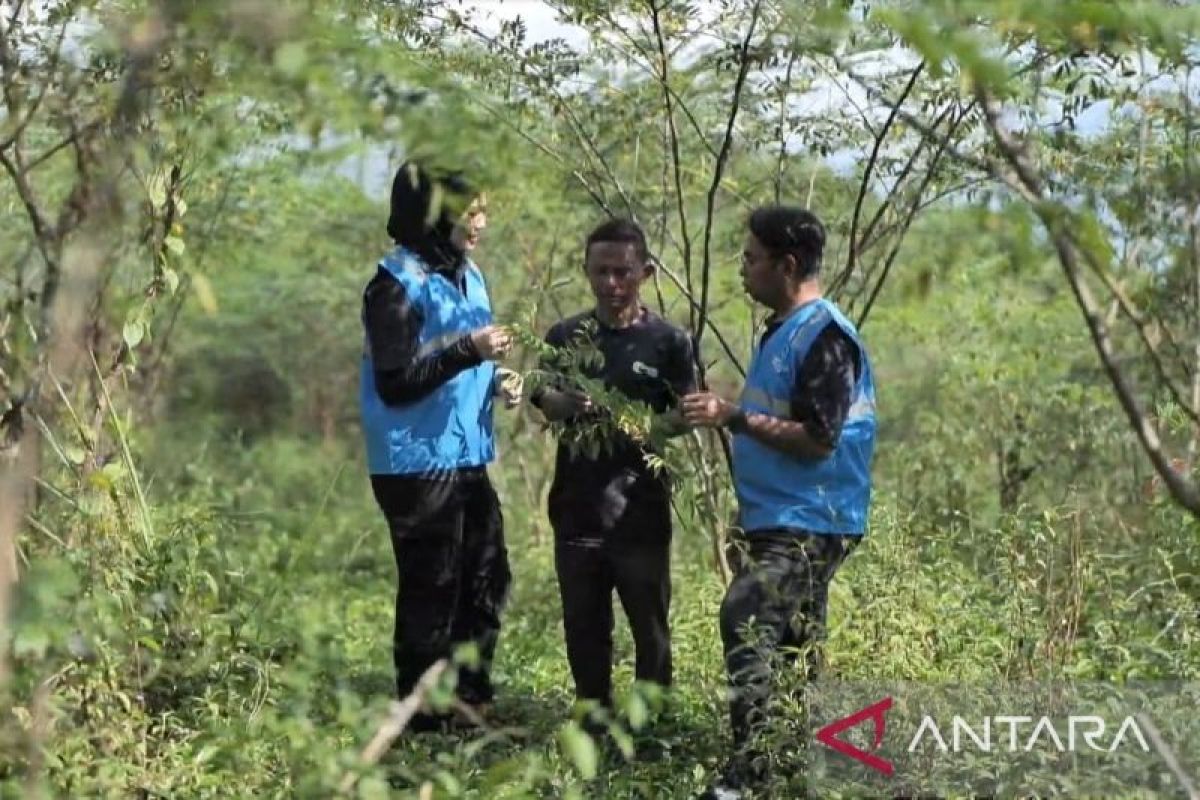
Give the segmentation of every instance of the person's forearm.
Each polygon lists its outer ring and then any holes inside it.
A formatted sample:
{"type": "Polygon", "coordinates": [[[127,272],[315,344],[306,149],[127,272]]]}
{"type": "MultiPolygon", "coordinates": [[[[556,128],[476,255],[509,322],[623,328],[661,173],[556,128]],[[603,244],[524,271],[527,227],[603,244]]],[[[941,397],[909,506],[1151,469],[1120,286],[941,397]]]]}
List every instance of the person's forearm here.
{"type": "Polygon", "coordinates": [[[423,312],[411,302],[403,286],[388,275],[379,275],[368,287],[364,301],[364,321],[371,354],[376,392],[385,404],[394,406],[412,403],[422,399],[464,370],[482,363],[479,352],[467,333],[432,352],[422,354],[419,338],[423,323],[423,312]]]}
{"type": "Polygon", "coordinates": [[[757,441],[779,451],[799,458],[810,459],[822,459],[827,457],[834,451],[830,447],[814,439],[807,431],[802,423],[754,412],[743,412],[727,425],[732,432],[748,435],[757,441]]]}
{"type": "Polygon", "coordinates": [[[376,391],[386,405],[400,405],[415,402],[425,397],[463,371],[482,363],[467,335],[447,348],[413,360],[399,367],[375,370],[376,391]]]}

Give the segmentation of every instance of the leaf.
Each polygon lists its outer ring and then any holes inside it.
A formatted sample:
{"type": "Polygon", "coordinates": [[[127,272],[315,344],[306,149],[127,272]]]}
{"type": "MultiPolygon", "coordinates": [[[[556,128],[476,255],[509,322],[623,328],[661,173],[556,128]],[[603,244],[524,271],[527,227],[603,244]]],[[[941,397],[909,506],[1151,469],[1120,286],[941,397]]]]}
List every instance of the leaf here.
{"type": "Polygon", "coordinates": [[[307,54],[305,46],[302,42],[289,42],[284,44],[276,50],[274,58],[275,67],[288,77],[295,77],[305,66],[307,62],[307,54]]]}
{"type": "Polygon", "coordinates": [[[196,273],[192,278],[192,285],[202,309],[209,315],[215,315],[218,310],[217,301],[210,282],[204,274],[196,273]]]}
{"type": "Polygon", "coordinates": [[[168,251],[178,256],[183,254],[186,246],[184,242],[179,236],[170,235],[165,238],[164,243],[165,246],[168,251]]]}
{"type": "Polygon", "coordinates": [[[212,759],[218,752],[218,748],[212,745],[207,745],[202,748],[195,758],[193,763],[196,765],[202,765],[212,759]]]}
{"type": "Polygon", "coordinates": [[[632,737],[629,732],[618,726],[611,726],[609,730],[612,739],[626,759],[632,759],[635,752],[635,746],[632,737]]]}
{"type": "Polygon", "coordinates": [[[147,192],[149,200],[153,208],[157,211],[165,206],[167,198],[167,180],[166,175],[160,171],[154,173],[147,182],[147,192]]]}
{"type": "Polygon", "coordinates": [[[124,324],[122,333],[126,346],[131,350],[135,349],[144,339],[146,331],[145,323],[139,318],[135,317],[128,320],[124,324]]]}
{"type": "Polygon", "coordinates": [[[598,755],[594,740],[573,720],[563,728],[559,736],[560,741],[566,754],[585,780],[590,780],[596,776],[598,765],[598,755]]]}
{"type": "Polygon", "coordinates": [[[152,653],[161,653],[163,649],[162,644],[151,636],[140,636],[137,641],[139,645],[152,653]]]}
{"type": "Polygon", "coordinates": [[[626,706],[626,712],[631,727],[635,730],[639,730],[646,724],[649,719],[649,709],[647,703],[639,692],[633,692],[629,697],[626,706]]]}
{"type": "Polygon", "coordinates": [[[90,486],[105,492],[111,491],[114,485],[110,475],[103,470],[95,470],[87,476],[87,481],[90,486]]]}
{"type": "Polygon", "coordinates": [[[388,783],[382,778],[378,776],[368,776],[360,780],[357,789],[357,796],[366,800],[370,800],[374,798],[386,798],[390,796],[390,789],[388,783]]]}
{"type": "Polygon", "coordinates": [[[461,667],[465,667],[469,669],[477,669],[480,664],[480,653],[477,643],[473,642],[466,642],[455,649],[453,656],[454,663],[461,667]]]}
{"type": "Polygon", "coordinates": [[[172,295],[177,292],[180,281],[178,273],[174,270],[168,267],[163,267],[162,272],[162,276],[168,290],[172,295]]]}
{"type": "Polygon", "coordinates": [[[86,458],[86,451],[77,445],[69,445],[64,448],[64,454],[69,462],[75,465],[79,465],[83,464],[86,458]]]}
{"type": "Polygon", "coordinates": [[[1097,262],[1101,269],[1106,269],[1113,261],[1115,252],[1108,234],[1094,214],[1085,213],[1079,216],[1076,222],[1076,235],[1087,256],[1097,262]]]}
{"type": "Polygon", "coordinates": [[[14,655],[19,658],[31,656],[43,658],[50,645],[50,636],[46,630],[39,628],[27,628],[19,631],[14,638],[12,646],[14,655]]]}

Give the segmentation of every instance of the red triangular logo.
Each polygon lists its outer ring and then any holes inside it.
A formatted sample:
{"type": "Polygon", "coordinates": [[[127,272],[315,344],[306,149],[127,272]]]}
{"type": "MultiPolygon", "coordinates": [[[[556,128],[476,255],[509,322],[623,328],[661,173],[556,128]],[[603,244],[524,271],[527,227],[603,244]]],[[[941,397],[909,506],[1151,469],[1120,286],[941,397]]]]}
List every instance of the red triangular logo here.
{"type": "Polygon", "coordinates": [[[877,749],[882,742],[886,723],[885,713],[892,707],[893,699],[889,696],[880,701],[843,718],[836,720],[817,731],[816,736],[817,740],[834,750],[860,762],[873,769],[891,777],[895,768],[891,762],[860,749],[844,740],[837,738],[840,733],[855,726],[867,719],[873,720],[874,736],[873,749],[877,749]]]}

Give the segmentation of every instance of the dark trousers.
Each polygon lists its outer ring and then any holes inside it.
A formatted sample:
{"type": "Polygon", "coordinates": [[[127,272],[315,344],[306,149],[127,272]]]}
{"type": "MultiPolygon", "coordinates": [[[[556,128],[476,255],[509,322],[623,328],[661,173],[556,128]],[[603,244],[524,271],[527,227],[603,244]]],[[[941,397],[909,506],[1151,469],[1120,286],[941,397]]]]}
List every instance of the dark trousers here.
{"type": "Polygon", "coordinates": [[[720,608],[720,626],[731,697],[730,713],[735,747],[740,751],[753,746],[753,739],[765,723],[774,669],[792,667],[802,658],[805,680],[815,679],[820,659],[818,647],[824,636],[828,590],[833,574],[861,537],[762,531],[749,534],[731,541],[730,562],[736,572],[720,608]]]}
{"type": "Polygon", "coordinates": [[[372,476],[372,488],[388,523],[399,575],[393,645],[398,694],[403,697],[412,691],[423,672],[438,659],[451,656],[457,645],[474,641],[480,654],[479,668],[460,672],[457,691],[459,698],[471,705],[490,701],[495,693],[489,676],[511,580],[499,501],[484,469],[458,470],[434,477],[372,476]]]}
{"type": "Polygon", "coordinates": [[[635,646],[635,679],[668,687],[672,681],[672,663],[668,617],[671,593],[670,574],[670,541],[631,542],[610,540],[588,541],[558,537],[555,548],[555,561],[562,603],[567,655],[579,699],[611,704],[612,640],[614,624],[612,596],[615,590],[627,616],[635,646]]]}

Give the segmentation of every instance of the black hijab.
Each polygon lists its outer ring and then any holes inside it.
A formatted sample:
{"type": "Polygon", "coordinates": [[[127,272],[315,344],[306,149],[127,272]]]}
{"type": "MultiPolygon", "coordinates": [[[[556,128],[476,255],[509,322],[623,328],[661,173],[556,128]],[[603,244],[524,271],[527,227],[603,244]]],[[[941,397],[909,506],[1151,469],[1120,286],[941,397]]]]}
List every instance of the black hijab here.
{"type": "Polygon", "coordinates": [[[452,208],[466,207],[476,193],[460,173],[432,168],[414,161],[406,161],[398,170],[393,181],[387,232],[395,242],[418,255],[431,269],[441,272],[458,273],[466,264],[466,252],[452,243],[451,234],[459,215],[452,212],[452,208]]]}

